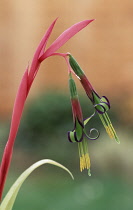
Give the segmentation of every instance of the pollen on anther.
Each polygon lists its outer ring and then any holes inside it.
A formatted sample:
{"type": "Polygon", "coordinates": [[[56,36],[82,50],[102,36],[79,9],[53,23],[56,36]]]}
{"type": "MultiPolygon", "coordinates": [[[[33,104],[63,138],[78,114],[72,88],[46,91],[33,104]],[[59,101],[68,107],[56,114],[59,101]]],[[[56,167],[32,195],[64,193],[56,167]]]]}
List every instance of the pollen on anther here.
{"type": "Polygon", "coordinates": [[[104,127],[106,128],[106,131],[111,139],[115,138],[114,137],[114,133],[112,131],[111,127],[109,126],[104,127]]]}
{"type": "Polygon", "coordinates": [[[84,169],[89,169],[90,167],[90,160],[89,155],[87,152],[84,156],[84,153],[80,158],[80,169],[81,173],[84,169]]]}
{"type": "Polygon", "coordinates": [[[86,165],[86,169],[89,169],[90,167],[90,158],[88,153],[86,153],[85,156],[86,165]]]}

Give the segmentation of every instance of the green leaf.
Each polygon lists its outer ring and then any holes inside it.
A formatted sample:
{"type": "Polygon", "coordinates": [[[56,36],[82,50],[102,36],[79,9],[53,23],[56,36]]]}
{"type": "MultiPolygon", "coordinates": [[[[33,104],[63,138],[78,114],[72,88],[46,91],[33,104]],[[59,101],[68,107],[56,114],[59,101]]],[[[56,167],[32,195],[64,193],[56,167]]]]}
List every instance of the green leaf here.
{"type": "Polygon", "coordinates": [[[17,195],[21,186],[27,177],[37,168],[42,165],[47,163],[50,164],[57,166],[65,170],[69,173],[73,180],[74,178],[72,174],[67,168],[55,161],[48,159],[43,159],[45,160],[41,160],[37,162],[32,165],[26,170],[23,172],[12,186],[6,195],[0,206],[0,210],[12,210],[13,205],[15,201],[17,195]]]}

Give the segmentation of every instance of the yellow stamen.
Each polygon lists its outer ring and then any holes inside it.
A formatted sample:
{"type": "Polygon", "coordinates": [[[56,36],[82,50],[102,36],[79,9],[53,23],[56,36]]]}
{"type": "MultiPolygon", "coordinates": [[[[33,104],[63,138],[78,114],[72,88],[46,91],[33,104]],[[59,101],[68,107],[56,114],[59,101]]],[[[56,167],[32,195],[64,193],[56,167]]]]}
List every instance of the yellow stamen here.
{"type": "Polygon", "coordinates": [[[83,169],[84,171],[84,158],[82,157],[80,157],[80,169],[81,173],[83,169]]]}
{"type": "Polygon", "coordinates": [[[112,130],[112,126],[113,127],[111,124],[107,126],[105,126],[106,131],[111,139],[115,138],[114,137],[114,134],[112,130]]]}
{"type": "Polygon", "coordinates": [[[90,167],[90,158],[88,153],[84,154],[86,155],[83,154],[80,158],[80,169],[81,173],[84,169],[89,169],[90,167]]]}
{"type": "Polygon", "coordinates": [[[86,164],[86,168],[89,169],[90,167],[90,158],[88,153],[86,153],[85,156],[86,164]]]}
{"type": "Polygon", "coordinates": [[[99,113],[99,116],[106,130],[106,131],[111,139],[115,138],[114,139],[117,141],[118,145],[120,142],[118,138],[114,128],[111,122],[109,117],[108,116],[106,112],[105,114],[101,115],[99,113]]]}

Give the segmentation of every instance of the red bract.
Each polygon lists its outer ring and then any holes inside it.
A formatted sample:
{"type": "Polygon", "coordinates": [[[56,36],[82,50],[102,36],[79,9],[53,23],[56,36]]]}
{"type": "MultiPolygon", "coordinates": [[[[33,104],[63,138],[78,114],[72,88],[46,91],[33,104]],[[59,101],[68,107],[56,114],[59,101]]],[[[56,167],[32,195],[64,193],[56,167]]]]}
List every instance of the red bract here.
{"type": "Polygon", "coordinates": [[[0,168],[0,199],[1,199],[4,186],[6,178],[10,164],[11,161],[13,148],[18,129],[25,102],[32,84],[38,71],[40,65],[43,60],[50,56],[62,46],[72,37],[81,30],[85,27],[91,22],[94,20],[86,20],[78,23],[72,26],[65,31],[53,42],[49,48],[45,51],[46,44],[52,32],[54,26],[57,19],[50,25],[50,26],[45,34],[38,47],[35,53],[30,67],[27,68],[24,74],[19,87],[16,98],[13,110],[10,131],[8,140],[4,151],[0,168]]]}

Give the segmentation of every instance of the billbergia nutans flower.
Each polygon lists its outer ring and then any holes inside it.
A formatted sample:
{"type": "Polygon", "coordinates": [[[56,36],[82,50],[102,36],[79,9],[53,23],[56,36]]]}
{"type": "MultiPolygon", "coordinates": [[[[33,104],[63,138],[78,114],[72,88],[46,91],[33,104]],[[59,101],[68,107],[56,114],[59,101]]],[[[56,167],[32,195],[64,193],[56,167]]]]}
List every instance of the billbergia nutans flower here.
{"type": "Polygon", "coordinates": [[[90,173],[90,159],[88,149],[88,145],[87,138],[91,140],[94,140],[98,138],[99,136],[99,134],[97,130],[93,128],[93,129],[90,130],[90,135],[93,130],[96,130],[98,134],[97,135],[95,138],[88,135],[85,129],[85,126],[91,118],[92,116],[84,121],[81,108],[77,91],[75,82],[74,81],[70,71],[69,76],[69,82],[70,96],[72,109],[74,125],[74,129],[73,130],[68,132],[68,138],[70,142],[76,142],[78,143],[78,147],[80,160],[80,169],[81,173],[83,171],[81,170],[88,169],[88,175],[92,175],[90,173]]]}
{"type": "Polygon", "coordinates": [[[84,72],[80,67],[76,60],[74,59],[72,55],[69,54],[69,62],[71,67],[76,75],[80,81],[83,87],[86,92],[87,95],[91,101],[102,122],[106,130],[106,131],[110,137],[110,138],[115,139],[117,143],[121,143],[120,142],[112,124],[108,115],[107,112],[110,108],[110,103],[108,99],[105,96],[101,97],[99,96],[90,83],[84,72]]]}
{"type": "Polygon", "coordinates": [[[94,20],[87,20],[77,23],[69,28],[60,35],[50,46],[47,50],[45,50],[47,42],[52,32],[54,26],[57,19],[50,25],[50,26],[46,32],[39,45],[35,53],[32,61],[30,66],[27,67],[22,78],[17,94],[16,99],[14,105],[11,123],[10,131],[7,143],[3,154],[2,161],[0,167],[0,199],[1,199],[4,186],[6,178],[10,164],[11,161],[14,144],[17,133],[19,127],[20,121],[24,106],[26,100],[32,84],[35,78],[40,66],[41,62],[47,58],[51,56],[72,37],[94,20]]]}

